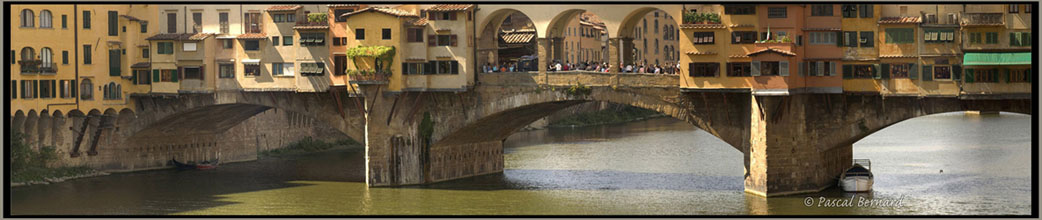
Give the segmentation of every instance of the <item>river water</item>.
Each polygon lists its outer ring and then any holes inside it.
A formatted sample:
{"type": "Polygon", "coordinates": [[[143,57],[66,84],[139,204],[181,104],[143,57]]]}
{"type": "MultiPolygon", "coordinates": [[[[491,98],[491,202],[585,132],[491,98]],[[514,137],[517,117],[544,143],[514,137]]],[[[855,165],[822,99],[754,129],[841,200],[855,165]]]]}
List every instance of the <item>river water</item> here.
{"type": "Polygon", "coordinates": [[[664,118],[621,124],[580,128],[558,128],[517,133],[508,139],[505,149],[505,172],[423,186],[396,188],[366,188],[364,182],[364,150],[359,148],[303,155],[263,159],[253,162],[226,164],[215,170],[197,171],[166,170],[130,173],[74,180],[58,184],[11,188],[11,214],[104,215],[133,214],[158,215],[176,214],[195,215],[255,214],[268,215],[297,214],[357,215],[362,214],[391,215],[501,214],[510,215],[572,214],[585,215],[673,215],[816,214],[861,215],[897,214],[926,215],[970,214],[974,215],[1011,214],[1028,215],[1031,209],[1031,116],[1004,113],[998,117],[949,113],[916,118],[888,127],[854,144],[854,158],[872,158],[875,181],[874,191],[866,194],[845,194],[834,188],[815,194],[765,198],[743,193],[742,153],[709,134],[683,122],[664,118]],[[874,207],[857,203],[865,200],[883,202],[874,207]]]}

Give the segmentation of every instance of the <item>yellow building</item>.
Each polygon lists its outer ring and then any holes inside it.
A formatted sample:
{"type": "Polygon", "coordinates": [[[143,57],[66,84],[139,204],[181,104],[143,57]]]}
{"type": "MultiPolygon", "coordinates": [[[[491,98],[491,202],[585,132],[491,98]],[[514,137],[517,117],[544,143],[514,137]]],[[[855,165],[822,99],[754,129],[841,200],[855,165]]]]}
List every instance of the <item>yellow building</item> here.
{"type": "MultiPolygon", "coordinates": [[[[12,23],[10,45],[11,50],[9,56],[11,67],[9,90],[11,97],[11,113],[35,117],[40,114],[54,114],[59,115],[77,109],[78,83],[76,68],[76,45],[74,41],[76,25],[74,5],[12,5],[8,20],[12,23]]],[[[91,91],[92,86],[85,89],[91,91]]]]}
{"type": "Polygon", "coordinates": [[[678,35],[679,29],[673,17],[664,11],[660,10],[647,13],[634,30],[634,60],[637,64],[662,65],[660,66],[676,64],[680,53],[678,49],[678,35]]]}
{"type": "Polygon", "coordinates": [[[962,94],[966,95],[989,94],[1022,94],[1031,93],[1031,80],[1034,74],[1031,68],[1031,44],[1033,40],[1030,29],[1032,17],[1031,4],[996,4],[994,5],[966,5],[965,14],[962,18],[962,24],[967,40],[962,43],[964,54],[964,62],[965,74],[963,78],[962,94]]]}
{"type": "Polygon", "coordinates": [[[681,34],[678,48],[685,48],[680,59],[682,73],[687,73],[686,77],[681,75],[681,88],[688,89],[707,89],[711,90],[728,89],[765,89],[777,87],[762,85],[751,77],[751,58],[747,55],[755,50],[754,42],[758,40],[758,18],[754,5],[685,5],[686,13],[697,14],[709,14],[720,17],[719,22],[708,21],[680,24],[681,34]]]}
{"type": "MultiPolygon", "coordinates": [[[[857,45],[849,45],[844,48],[843,64],[841,70],[843,77],[843,86],[844,92],[853,93],[878,93],[882,91],[884,86],[882,79],[878,45],[879,43],[877,35],[879,31],[877,21],[881,18],[880,5],[860,4],[842,5],[843,14],[841,31],[846,35],[857,35],[857,45]]],[[[844,36],[845,38],[854,36],[844,36]]]]}

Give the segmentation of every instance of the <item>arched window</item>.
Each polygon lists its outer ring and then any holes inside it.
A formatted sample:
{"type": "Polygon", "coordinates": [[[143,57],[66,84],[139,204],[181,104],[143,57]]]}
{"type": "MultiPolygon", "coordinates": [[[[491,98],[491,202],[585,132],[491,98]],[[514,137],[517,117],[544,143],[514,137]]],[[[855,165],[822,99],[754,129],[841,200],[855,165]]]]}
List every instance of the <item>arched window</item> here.
{"type": "Polygon", "coordinates": [[[34,60],[36,58],[34,50],[30,47],[26,47],[22,49],[21,54],[21,60],[24,61],[34,60]]]}
{"type": "Polygon", "coordinates": [[[21,14],[22,20],[21,27],[33,27],[36,25],[35,24],[34,20],[35,16],[32,10],[27,9],[23,9],[21,14]]]}
{"type": "Polygon", "coordinates": [[[659,23],[657,19],[655,19],[654,22],[654,33],[659,33],[659,23]]]}
{"type": "Polygon", "coordinates": [[[644,19],[643,20],[643,33],[647,34],[645,33],[647,33],[646,29],[647,31],[647,22],[646,18],[644,19]]]}
{"type": "Polygon", "coordinates": [[[642,48],[644,52],[644,54],[646,54],[648,50],[648,46],[647,39],[643,39],[643,46],[642,48]]]}
{"type": "Polygon", "coordinates": [[[655,39],[655,54],[659,54],[659,40],[657,39],[655,39]]]}
{"type": "Polygon", "coordinates": [[[50,11],[48,10],[44,10],[40,12],[40,27],[43,28],[51,28],[52,26],[52,16],[50,11]]]}
{"type": "Polygon", "coordinates": [[[114,82],[110,82],[110,83],[104,86],[103,91],[104,91],[103,98],[107,100],[114,100],[121,99],[121,85],[117,84],[114,82]]]}
{"type": "Polygon", "coordinates": [[[93,85],[90,79],[84,79],[81,81],[80,90],[80,95],[82,100],[90,100],[94,97],[92,97],[93,85]]]}
{"type": "Polygon", "coordinates": [[[44,67],[52,67],[51,63],[53,54],[50,48],[44,47],[46,48],[41,49],[41,58],[42,62],[41,66],[44,67]]]}

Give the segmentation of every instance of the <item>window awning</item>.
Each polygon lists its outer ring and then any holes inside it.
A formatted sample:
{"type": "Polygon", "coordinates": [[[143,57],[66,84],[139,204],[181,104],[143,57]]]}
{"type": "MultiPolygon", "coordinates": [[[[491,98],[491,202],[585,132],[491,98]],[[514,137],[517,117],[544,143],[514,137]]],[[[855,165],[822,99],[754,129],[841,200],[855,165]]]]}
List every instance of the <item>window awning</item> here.
{"type": "Polygon", "coordinates": [[[1031,57],[1031,52],[993,52],[989,53],[977,52],[967,52],[964,56],[963,66],[964,65],[1030,65],[1032,60],[1031,57]]]}
{"type": "Polygon", "coordinates": [[[243,64],[250,65],[259,65],[260,59],[243,59],[242,62],[243,64]]]}

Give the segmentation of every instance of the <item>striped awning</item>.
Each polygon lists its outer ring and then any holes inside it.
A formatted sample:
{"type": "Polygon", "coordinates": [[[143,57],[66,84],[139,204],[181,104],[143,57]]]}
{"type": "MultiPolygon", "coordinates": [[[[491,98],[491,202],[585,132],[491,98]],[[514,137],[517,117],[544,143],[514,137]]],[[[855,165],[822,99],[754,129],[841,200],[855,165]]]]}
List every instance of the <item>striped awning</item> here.
{"type": "Polygon", "coordinates": [[[990,53],[976,52],[968,52],[964,54],[963,65],[1031,65],[1032,58],[1031,56],[1031,52],[994,52],[990,53]]]}

